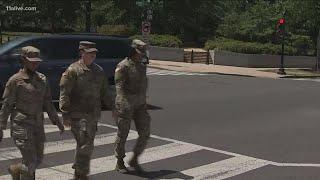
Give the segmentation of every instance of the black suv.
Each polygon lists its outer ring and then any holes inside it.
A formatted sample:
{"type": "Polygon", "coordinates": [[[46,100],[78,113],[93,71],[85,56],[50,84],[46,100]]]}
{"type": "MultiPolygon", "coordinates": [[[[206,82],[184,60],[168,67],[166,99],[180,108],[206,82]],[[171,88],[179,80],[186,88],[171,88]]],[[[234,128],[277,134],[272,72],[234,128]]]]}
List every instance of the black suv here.
{"type": "Polygon", "coordinates": [[[128,55],[130,48],[130,41],[128,38],[109,36],[86,34],[54,34],[56,35],[33,36],[17,38],[0,46],[0,93],[2,97],[5,85],[10,76],[17,72],[21,66],[20,62],[20,51],[22,47],[30,45],[40,49],[41,53],[40,56],[43,60],[39,67],[38,71],[46,75],[49,80],[52,92],[52,96],[55,101],[59,99],[59,82],[62,74],[70,64],[78,60],[79,56],[78,45],[79,47],[79,41],[88,41],[95,42],[98,50],[97,57],[95,61],[98,64],[103,68],[108,78],[110,84],[114,84],[113,77],[114,79],[114,72],[117,64],[128,55]]]}

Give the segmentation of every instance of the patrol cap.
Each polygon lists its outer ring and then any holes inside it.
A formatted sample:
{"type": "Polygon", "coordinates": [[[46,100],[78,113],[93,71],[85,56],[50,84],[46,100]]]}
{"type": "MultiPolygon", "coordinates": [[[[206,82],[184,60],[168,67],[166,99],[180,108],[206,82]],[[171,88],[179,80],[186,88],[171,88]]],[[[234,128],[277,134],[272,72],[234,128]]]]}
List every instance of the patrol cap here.
{"type": "Polygon", "coordinates": [[[146,45],[148,45],[144,42],[138,39],[134,39],[132,42],[131,47],[135,49],[139,54],[145,54],[146,52],[146,45]]]}
{"type": "Polygon", "coordinates": [[[79,50],[84,50],[86,52],[98,52],[98,50],[96,48],[96,43],[87,41],[80,41],[79,44],[79,50]]]}
{"type": "Polygon", "coordinates": [[[39,58],[40,54],[40,50],[32,46],[24,46],[26,47],[22,47],[21,52],[21,56],[26,58],[29,61],[36,62],[40,62],[43,60],[39,58]]]}

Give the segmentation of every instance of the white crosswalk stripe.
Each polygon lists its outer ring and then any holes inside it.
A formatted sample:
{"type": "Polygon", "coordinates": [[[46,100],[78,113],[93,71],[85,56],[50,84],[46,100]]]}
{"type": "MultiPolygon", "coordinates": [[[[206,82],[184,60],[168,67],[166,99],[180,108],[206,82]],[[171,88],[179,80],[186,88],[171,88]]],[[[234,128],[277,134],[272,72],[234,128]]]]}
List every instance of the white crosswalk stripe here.
{"type": "Polygon", "coordinates": [[[320,79],[318,78],[296,78],[298,79],[294,79],[292,80],[305,81],[309,81],[316,82],[320,82],[320,79]]]}
{"type": "Polygon", "coordinates": [[[199,73],[183,72],[178,71],[166,70],[160,69],[148,68],[147,71],[147,75],[158,75],[162,76],[167,75],[178,75],[176,76],[184,75],[189,76],[198,75],[202,76],[200,75],[209,75],[205,73],[199,73]]]}
{"type": "MultiPolygon", "coordinates": [[[[147,149],[140,159],[140,163],[146,163],[172,157],[185,154],[199,150],[199,148],[193,147],[186,145],[172,143],[167,145],[159,146],[147,149]]],[[[37,176],[47,180],[67,179],[72,178],[73,169],[71,168],[72,164],[67,164],[59,166],[53,167],[46,169],[42,169],[37,172],[37,176]]],[[[116,158],[114,156],[102,157],[104,158],[93,159],[91,162],[91,170],[90,174],[92,175],[96,174],[110,171],[114,170],[114,166],[116,162],[116,158]]],[[[126,154],[127,161],[133,154],[131,152],[126,154]]]]}
{"type": "Polygon", "coordinates": [[[235,157],[224,160],[217,162],[186,170],[179,172],[181,173],[190,176],[194,177],[194,179],[223,179],[235,176],[249,171],[252,170],[268,165],[267,161],[260,160],[253,158],[242,156],[238,156],[240,157],[235,157]]]}
{"type": "MultiPolygon", "coordinates": [[[[45,125],[45,132],[48,133],[54,132],[58,132],[59,130],[56,125],[45,125]]],[[[7,129],[3,131],[3,138],[7,138],[11,137],[10,133],[10,129],[7,129]]]]}
{"type": "MultiPolygon", "coordinates": [[[[156,163],[162,160],[167,160],[174,161],[175,158],[193,153],[200,153],[204,150],[214,153],[221,153],[230,157],[216,162],[214,160],[207,164],[202,164],[196,167],[189,166],[193,168],[180,170],[176,173],[181,173],[194,179],[223,179],[235,176],[270,164],[271,162],[259,159],[227,152],[180,141],[166,138],[154,135],[151,135],[151,138],[166,142],[161,145],[157,145],[147,148],[139,159],[140,164],[152,163],[150,162],[156,163]]],[[[65,161],[63,159],[59,160],[52,165],[50,165],[44,162],[46,166],[36,171],[36,179],[47,180],[64,180],[71,179],[73,176],[72,164],[69,157],[69,160],[65,161]]],[[[109,155],[103,156],[100,155],[92,159],[90,173],[91,176],[109,172],[114,170],[116,159],[113,155],[109,155]]],[[[74,150],[76,146],[76,142],[73,138],[64,140],[62,135],[61,140],[48,142],[45,143],[45,155],[53,155],[57,152],[62,157],[65,152],[70,154],[70,150],[74,150]]],[[[108,124],[99,123],[99,125],[103,130],[110,129],[110,131],[98,134],[95,139],[95,146],[108,145],[113,144],[116,136],[116,127],[108,124]]],[[[16,147],[7,147],[1,146],[4,148],[0,148],[0,165],[4,160],[8,165],[8,161],[15,161],[22,156],[16,147]]],[[[58,129],[52,125],[45,125],[46,133],[55,133],[50,136],[57,134],[59,137],[58,129]]],[[[134,140],[138,138],[137,132],[131,130],[128,136],[128,140],[134,140]]],[[[8,174],[0,176],[0,180],[8,180],[12,178],[8,174]]],[[[126,155],[125,162],[127,162],[134,153],[129,151],[126,155]]],[[[9,130],[5,130],[5,138],[10,138],[9,130]]],[[[6,170],[0,169],[0,173],[6,170]]]]}
{"type": "MultiPolygon", "coordinates": [[[[76,141],[73,139],[69,139],[65,140],[57,141],[53,142],[49,142],[45,143],[45,147],[44,154],[46,154],[60,152],[71,150],[75,149],[76,145],[76,141]]],[[[0,161],[13,159],[20,158],[22,157],[19,150],[15,147],[10,147],[8,148],[4,148],[0,149],[0,161]]],[[[114,143],[114,141],[116,137],[116,132],[115,132],[107,134],[97,135],[95,139],[95,146],[104,145],[114,143]]],[[[135,139],[139,136],[135,133],[131,133],[127,136],[129,140],[135,139]]]]}

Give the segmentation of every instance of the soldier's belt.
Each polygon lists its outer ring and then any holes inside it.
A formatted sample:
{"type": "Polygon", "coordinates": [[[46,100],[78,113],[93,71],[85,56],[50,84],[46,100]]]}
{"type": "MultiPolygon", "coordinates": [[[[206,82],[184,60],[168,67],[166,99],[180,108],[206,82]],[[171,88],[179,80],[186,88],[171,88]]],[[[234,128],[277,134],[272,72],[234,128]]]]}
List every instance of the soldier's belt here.
{"type": "Polygon", "coordinates": [[[43,123],[39,121],[42,121],[42,117],[43,115],[41,111],[41,113],[33,114],[23,113],[25,112],[15,109],[11,115],[11,121],[13,121],[17,123],[20,123],[34,125],[41,123],[43,123]]]}

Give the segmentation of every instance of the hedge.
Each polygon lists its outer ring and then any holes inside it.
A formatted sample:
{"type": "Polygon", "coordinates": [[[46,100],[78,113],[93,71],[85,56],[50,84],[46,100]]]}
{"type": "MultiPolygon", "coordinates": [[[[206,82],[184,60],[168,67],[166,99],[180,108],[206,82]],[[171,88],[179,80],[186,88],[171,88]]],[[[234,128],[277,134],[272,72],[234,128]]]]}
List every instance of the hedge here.
{"type": "MultiPolygon", "coordinates": [[[[182,44],[182,42],[178,37],[170,35],[161,35],[153,34],[149,36],[149,41],[150,45],[154,46],[167,47],[180,47],[182,44]]],[[[143,39],[142,35],[134,35],[136,36],[131,36],[130,39],[143,39]]]]}
{"type": "Polygon", "coordinates": [[[97,32],[101,34],[110,35],[117,35],[126,36],[130,36],[135,34],[135,32],[134,28],[126,25],[102,25],[97,27],[97,32]]]}
{"type": "MultiPolygon", "coordinates": [[[[269,43],[261,44],[263,43],[246,42],[229,39],[219,38],[218,39],[212,40],[208,40],[205,45],[205,49],[209,50],[216,49],[223,50],[240,53],[253,54],[269,54],[280,55],[281,53],[281,45],[278,45],[269,43]]],[[[285,55],[298,55],[298,53],[297,48],[289,46],[285,46],[285,47],[284,51],[285,55]]]]}
{"type": "Polygon", "coordinates": [[[305,55],[315,55],[315,48],[312,40],[310,36],[296,35],[292,35],[289,40],[291,43],[293,47],[297,48],[298,52],[298,54],[305,55]]]}

